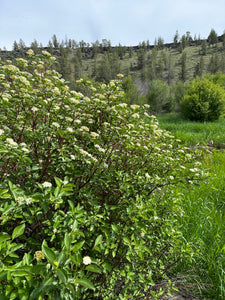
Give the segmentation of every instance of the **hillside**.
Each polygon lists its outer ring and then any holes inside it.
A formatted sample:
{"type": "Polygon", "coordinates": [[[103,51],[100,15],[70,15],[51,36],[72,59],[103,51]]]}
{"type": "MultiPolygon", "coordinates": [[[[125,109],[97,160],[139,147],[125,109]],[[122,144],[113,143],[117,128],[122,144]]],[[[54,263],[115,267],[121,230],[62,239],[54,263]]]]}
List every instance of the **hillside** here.
{"type": "MultiPolygon", "coordinates": [[[[107,82],[111,79],[115,78],[118,73],[122,73],[126,76],[130,76],[137,86],[140,93],[145,95],[148,91],[150,82],[155,79],[159,79],[170,86],[176,85],[178,81],[189,82],[196,76],[201,76],[207,73],[225,72],[225,35],[218,37],[216,41],[193,39],[187,35],[176,43],[165,44],[159,39],[153,46],[146,42],[142,42],[138,46],[128,47],[120,45],[112,47],[109,41],[103,39],[102,43],[97,42],[90,45],[82,41],[78,44],[70,40],[66,42],[59,43],[55,36],[52,42],[49,42],[48,47],[41,47],[37,42],[31,43],[31,47],[36,53],[46,49],[57,58],[57,62],[56,69],[62,74],[64,78],[70,82],[70,86],[74,87],[77,79],[83,76],[88,77],[103,82],[107,82]]],[[[0,55],[3,60],[26,56],[27,47],[21,42],[18,44],[14,41],[13,51],[0,51],[0,55]]]]}

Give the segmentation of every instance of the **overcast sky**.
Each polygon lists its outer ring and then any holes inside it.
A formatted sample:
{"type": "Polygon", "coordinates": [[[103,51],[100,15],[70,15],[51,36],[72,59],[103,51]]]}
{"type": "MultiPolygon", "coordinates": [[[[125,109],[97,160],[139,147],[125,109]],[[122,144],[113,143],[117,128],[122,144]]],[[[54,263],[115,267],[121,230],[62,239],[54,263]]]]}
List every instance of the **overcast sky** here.
{"type": "Polygon", "coordinates": [[[76,40],[78,42],[82,40],[91,43],[104,38],[111,41],[112,45],[138,45],[140,42],[149,40],[150,44],[154,44],[155,38],[162,37],[165,42],[172,42],[177,29],[180,36],[188,31],[191,32],[192,37],[200,35],[201,38],[207,38],[212,28],[215,29],[218,35],[224,34],[225,26],[225,0],[0,0],[0,48],[5,47],[11,51],[14,40],[19,41],[20,37],[28,47],[34,39],[45,46],[55,33],[60,41],[66,37],[76,40]]]}

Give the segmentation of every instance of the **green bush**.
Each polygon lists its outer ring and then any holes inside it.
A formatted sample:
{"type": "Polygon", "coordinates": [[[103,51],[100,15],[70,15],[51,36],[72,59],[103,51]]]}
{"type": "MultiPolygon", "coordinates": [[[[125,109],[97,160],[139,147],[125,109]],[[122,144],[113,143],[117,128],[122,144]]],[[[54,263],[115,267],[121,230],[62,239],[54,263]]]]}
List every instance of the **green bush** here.
{"type": "Polygon", "coordinates": [[[153,80],[150,85],[150,89],[146,97],[148,102],[150,105],[152,110],[157,114],[161,113],[162,112],[171,112],[174,108],[175,104],[174,99],[169,86],[161,81],[162,80],[153,80]]]}
{"type": "Polygon", "coordinates": [[[191,82],[191,83],[187,90],[187,91],[180,103],[181,108],[181,112],[184,117],[191,120],[200,121],[213,121],[219,119],[220,116],[224,114],[225,93],[223,88],[206,78],[200,79],[198,78],[191,82]]]}
{"type": "Polygon", "coordinates": [[[159,129],[155,118],[147,113],[148,106],[128,105],[123,102],[124,94],[121,88],[120,79],[112,81],[107,85],[98,83],[94,87],[90,81],[79,80],[78,83],[83,84],[88,93],[89,97],[75,91],[70,91],[65,82],[56,71],[51,69],[55,59],[46,51],[36,57],[30,49],[26,59],[16,59],[14,64],[10,61],[0,66],[0,216],[0,294],[7,299],[144,299],[148,296],[156,297],[162,292],[157,284],[167,277],[168,272],[183,255],[187,255],[189,250],[183,241],[177,225],[177,216],[181,214],[181,199],[175,192],[174,188],[177,184],[190,183],[199,178],[200,171],[193,161],[193,155],[177,145],[176,140],[167,132],[159,129]]]}

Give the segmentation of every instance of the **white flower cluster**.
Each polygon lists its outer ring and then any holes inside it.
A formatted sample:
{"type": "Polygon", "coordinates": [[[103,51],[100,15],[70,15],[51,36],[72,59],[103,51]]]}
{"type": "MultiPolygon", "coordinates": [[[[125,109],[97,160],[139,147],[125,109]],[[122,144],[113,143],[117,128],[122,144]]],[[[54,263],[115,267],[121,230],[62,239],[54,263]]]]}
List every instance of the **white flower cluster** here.
{"type": "Polygon", "coordinates": [[[94,145],[96,149],[98,149],[99,152],[105,153],[107,151],[100,146],[101,145],[96,144],[94,145]]]}
{"type": "Polygon", "coordinates": [[[42,183],[43,187],[45,188],[52,187],[52,184],[50,182],[44,181],[46,182],[42,183]]]}
{"type": "Polygon", "coordinates": [[[17,147],[18,145],[12,138],[8,138],[7,137],[6,142],[13,147],[17,147]]]}
{"type": "Polygon", "coordinates": [[[83,264],[88,265],[92,263],[92,261],[90,257],[89,256],[85,256],[84,258],[83,256],[83,264]]]}

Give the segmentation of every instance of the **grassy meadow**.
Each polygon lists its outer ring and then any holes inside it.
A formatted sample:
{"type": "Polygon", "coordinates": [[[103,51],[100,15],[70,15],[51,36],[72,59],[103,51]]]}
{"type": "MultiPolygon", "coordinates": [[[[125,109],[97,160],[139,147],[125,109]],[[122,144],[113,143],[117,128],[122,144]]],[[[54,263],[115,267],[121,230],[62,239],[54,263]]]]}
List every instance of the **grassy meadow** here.
{"type": "Polygon", "coordinates": [[[195,248],[195,254],[192,258],[192,262],[181,261],[175,273],[180,275],[177,278],[177,283],[182,282],[190,292],[194,291],[201,296],[201,299],[225,299],[225,257],[224,255],[225,247],[225,155],[224,151],[225,135],[224,128],[225,122],[224,118],[212,123],[202,123],[185,121],[175,114],[168,114],[158,118],[161,127],[172,132],[172,134],[181,140],[184,145],[193,148],[197,145],[204,145],[201,158],[203,167],[208,171],[208,178],[204,181],[194,185],[194,184],[186,190],[179,190],[183,199],[183,214],[180,220],[180,228],[186,239],[187,245],[195,248]]]}

